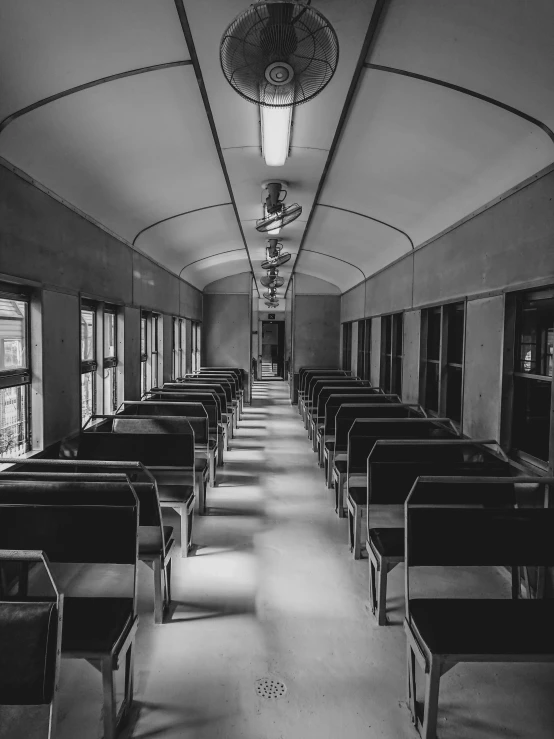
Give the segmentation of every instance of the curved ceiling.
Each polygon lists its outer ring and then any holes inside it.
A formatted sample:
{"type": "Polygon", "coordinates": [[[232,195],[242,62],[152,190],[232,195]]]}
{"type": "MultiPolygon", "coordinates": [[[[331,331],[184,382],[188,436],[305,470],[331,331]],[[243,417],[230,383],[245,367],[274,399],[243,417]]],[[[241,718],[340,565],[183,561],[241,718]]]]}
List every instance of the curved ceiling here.
{"type": "Polygon", "coordinates": [[[315,1],[338,33],[341,60],[334,78],[320,96],[294,111],[290,154],[283,168],[267,168],[260,152],[259,110],[236,95],[223,78],[219,63],[219,42],[224,28],[249,4],[244,0],[213,0],[210,4],[187,0],[17,0],[0,6],[0,155],[59,196],[200,289],[223,276],[251,270],[259,279],[267,238],[255,231],[255,220],[262,215],[261,181],[276,178],[288,181],[288,201],[303,205],[302,217],[280,233],[284,249],[294,256],[280,271],[286,281],[295,270],[332,283],[344,291],[517,185],[554,161],[554,62],[554,4],[549,0],[472,0],[451,4],[443,0],[315,1]]]}

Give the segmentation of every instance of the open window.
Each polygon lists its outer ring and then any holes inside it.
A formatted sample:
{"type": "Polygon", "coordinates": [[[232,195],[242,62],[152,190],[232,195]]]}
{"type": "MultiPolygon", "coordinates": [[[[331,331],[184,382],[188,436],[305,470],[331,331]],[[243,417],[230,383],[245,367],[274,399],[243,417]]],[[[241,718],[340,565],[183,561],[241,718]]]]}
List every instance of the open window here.
{"type": "Polygon", "coordinates": [[[118,363],[117,350],[118,346],[117,339],[117,316],[115,307],[105,306],[103,316],[103,391],[104,413],[110,414],[116,411],[118,406],[118,380],[117,367],[118,363]]]}
{"type": "Polygon", "coordinates": [[[81,418],[83,426],[89,417],[97,413],[97,399],[96,386],[98,368],[96,351],[97,333],[97,305],[83,301],[81,305],[81,317],[80,322],[81,332],[81,418]]]}
{"type": "Polygon", "coordinates": [[[17,456],[25,453],[31,449],[30,386],[31,388],[29,297],[13,288],[14,293],[0,286],[0,456],[17,456]]]}

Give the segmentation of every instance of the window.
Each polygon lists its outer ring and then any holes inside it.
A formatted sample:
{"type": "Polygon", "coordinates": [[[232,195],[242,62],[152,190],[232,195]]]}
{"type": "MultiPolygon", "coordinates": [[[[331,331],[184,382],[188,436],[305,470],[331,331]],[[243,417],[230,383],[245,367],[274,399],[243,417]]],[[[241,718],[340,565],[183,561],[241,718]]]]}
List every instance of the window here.
{"type": "Polygon", "coordinates": [[[196,372],[200,370],[201,366],[201,322],[193,321],[191,322],[192,338],[192,346],[191,344],[192,352],[192,372],[196,372]]]}
{"type": "Polygon", "coordinates": [[[186,374],[185,351],[185,331],[184,327],[185,321],[184,319],[173,317],[173,379],[177,379],[182,377],[186,374]]]}
{"type": "Polygon", "coordinates": [[[148,349],[147,324],[147,318],[145,314],[141,314],[141,325],[140,329],[141,341],[140,357],[141,363],[141,397],[147,391],[148,387],[147,371],[148,349]]]}
{"type": "Polygon", "coordinates": [[[116,411],[118,406],[117,391],[117,317],[115,309],[107,306],[104,310],[103,321],[103,377],[104,385],[103,389],[104,403],[104,413],[110,414],[116,411]]]}
{"type": "Polygon", "coordinates": [[[363,380],[370,380],[370,354],[371,332],[371,319],[358,321],[358,346],[357,369],[358,376],[363,380]]]}
{"type": "Polygon", "coordinates": [[[96,351],[96,321],[97,319],[95,306],[83,303],[81,307],[81,417],[83,425],[90,416],[96,414],[96,374],[97,370],[96,351]]]}
{"type": "Polygon", "coordinates": [[[457,422],[461,422],[462,400],[465,310],[465,303],[457,303],[444,306],[435,307],[422,311],[421,351],[422,365],[420,384],[420,397],[422,405],[432,413],[446,416],[457,422]]]}
{"type": "Polygon", "coordinates": [[[159,387],[159,316],[153,313],[151,320],[151,387],[159,387]]]}
{"type": "Polygon", "coordinates": [[[17,456],[29,451],[31,447],[30,434],[30,386],[31,380],[29,342],[29,299],[23,295],[0,292],[0,456],[17,456]]]}
{"type": "Polygon", "coordinates": [[[403,313],[398,313],[381,317],[381,351],[380,374],[380,385],[384,392],[401,396],[402,390],[403,333],[403,332],[403,313]]]}
{"type": "Polygon", "coordinates": [[[342,369],[350,372],[352,363],[352,323],[344,323],[342,326],[343,330],[342,339],[342,369]]]}
{"type": "Polygon", "coordinates": [[[548,462],[551,457],[551,438],[554,424],[551,423],[553,405],[552,396],[553,354],[554,348],[554,290],[543,290],[516,296],[516,317],[513,386],[512,440],[511,445],[514,451],[523,453],[543,462],[548,462]]]}

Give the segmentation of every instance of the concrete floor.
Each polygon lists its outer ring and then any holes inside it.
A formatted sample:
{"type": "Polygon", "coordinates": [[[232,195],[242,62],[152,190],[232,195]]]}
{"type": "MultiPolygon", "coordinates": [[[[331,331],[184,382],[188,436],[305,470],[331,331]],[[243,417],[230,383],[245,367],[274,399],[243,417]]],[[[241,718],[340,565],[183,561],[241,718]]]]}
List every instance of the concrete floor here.
{"type": "MultiPolygon", "coordinates": [[[[194,540],[198,550],[188,559],[174,558],[173,593],[176,603],[169,622],[158,627],[152,624],[151,571],[140,565],[140,622],[135,673],[135,706],[130,725],[122,732],[122,739],[291,739],[321,738],[410,739],[417,737],[405,705],[405,639],[401,624],[403,613],[403,567],[390,574],[390,626],[378,628],[367,613],[367,561],[353,562],[348,551],[346,522],[337,518],[298,413],[290,404],[285,382],[256,382],[252,407],[245,408],[245,417],[228,454],[218,488],[208,490],[209,516],[195,518],[194,540]],[[270,677],[286,683],[286,694],[276,700],[257,696],[256,680],[270,677]]],[[[554,736],[554,668],[549,665],[498,665],[458,665],[441,681],[440,739],[496,737],[550,739],[554,736]]],[[[58,739],[98,739],[102,736],[100,675],[84,662],[63,661],[58,739]]],[[[507,583],[495,572],[479,579],[477,589],[489,593],[506,593],[507,583]]],[[[475,591],[474,573],[466,571],[457,574],[457,586],[475,591]]],[[[443,574],[436,579],[436,590],[442,592],[448,584],[443,574]]]]}

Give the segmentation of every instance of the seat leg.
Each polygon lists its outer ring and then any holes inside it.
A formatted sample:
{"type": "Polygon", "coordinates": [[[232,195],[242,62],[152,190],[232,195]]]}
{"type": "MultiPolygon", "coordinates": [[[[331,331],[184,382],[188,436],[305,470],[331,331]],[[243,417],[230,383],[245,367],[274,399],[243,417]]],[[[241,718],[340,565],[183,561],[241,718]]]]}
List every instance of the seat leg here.
{"type": "Polygon", "coordinates": [[[379,568],[377,572],[377,621],[380,626],[387,624],[386,612],[387,596],[387,586],[388,570],[389,570],[387,562],[382,560],[379,568]]]}
{"type": "Polygon", "coordinates": [[[407,703],[411,716],[411,720],[414,725],[417,725],[416,704],[416,660],[414,652],[409,640],[407,640],[407,703]]]}
{"type": "Polygon", "coordinates": [[[336,493],[337,513],[339,518],[346,518],[346,513],[344,509],[344,478],[341,474],[338,482],[336,485],[336,493]]]}
{"type": "Polygon", "coordinates": [[[327,459],[327,488],[330,489],[333,487],[333,461],[330,455],[327,459]]]}
{"type": "Polygon", "coordinates": [[[124,704],[123,713],[121,719],[121,723],[126,723],[132,706],[134,693],[134,658],[135,650],[134,639],[128,648],[125,660],[125,664],[126,670],[125,675],[124,704]]]}
{"type": "Polygon", "coordinates": [[[181,554],[182,558],[188,558],[189,542],[189,527],[188,514],[186,506],[182,506],[180,510],[181,522],[181,554]]]}
{"type": "Polygon", "coordinates": [[[369,602],[371,611],[374,616],[376,616],[377,608],[377,563],[375,560],[373,555],[370,550],[369,545],[367,545],[369,560],[369,602]]]}
{"type": "Polygon", "coordinates": [[[104,739],[115,739],[117,726],[116,696],[113,664],[111,656],[101,659],[101,668],[103,688],[103,715],[104,739]]]}
{"type": "Polygon", "coordinates": [[[153,563],[154,585],[154,619],[156,624],[160,624],[163,623],[164,598],[164,584],[163,579],[164,579],[162,567],[161,558],[156,558],[153,563]]]}
{"type": "Polygon", "coordinates": [[[170,605],[172,597],[171,590],[171,582],[172,562],[170,557],[165,567],[165,572],[166,594],[166,601],[168,606],[170,605]]]}
{"type": "Polygon", "coordinates": [[[198,511],[200,515],[204,515],[206,508],[206,493],[205,486],[203,478],[198,482],[198,511]]]}
{"type": "Polygon", "coordinates": [[[438,714],[439,689],[440,685],[440,660],[433,656],[431,659],[428,672],[425,675],[425,688],[424,709],[423,724],[421,733],[422,739],[436,739],[436,730],[438,714]]]}
{"type": "Polygon", "coordinates": [[[217,485],[216,474],[216,469],[215,450],[209,451],[209,475],[210,483],[211,487],[215,487],[217,485]]]}

